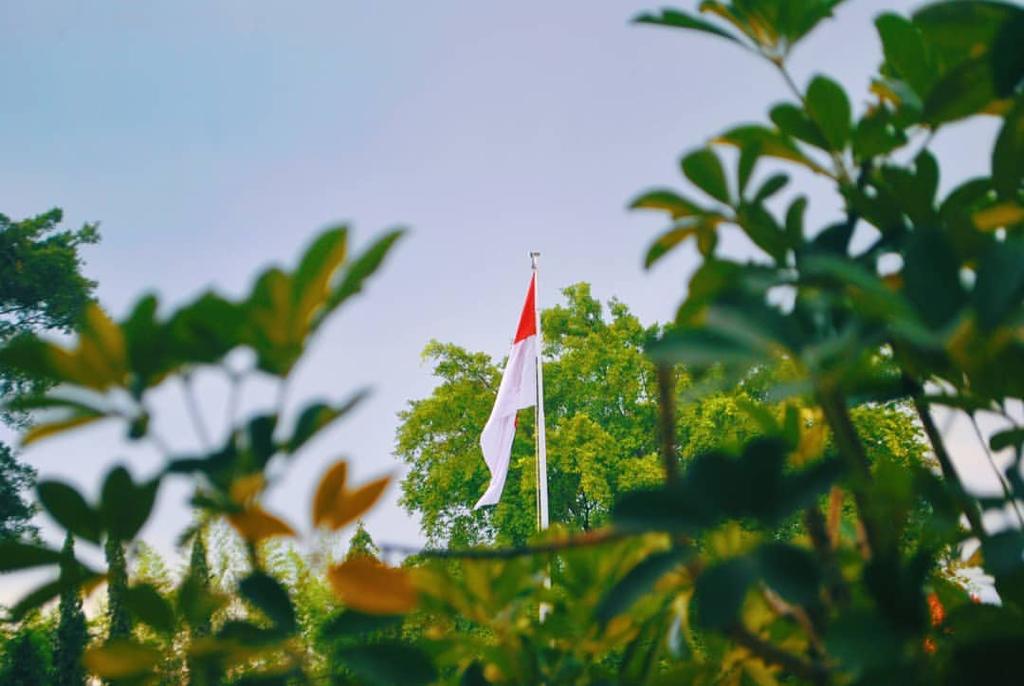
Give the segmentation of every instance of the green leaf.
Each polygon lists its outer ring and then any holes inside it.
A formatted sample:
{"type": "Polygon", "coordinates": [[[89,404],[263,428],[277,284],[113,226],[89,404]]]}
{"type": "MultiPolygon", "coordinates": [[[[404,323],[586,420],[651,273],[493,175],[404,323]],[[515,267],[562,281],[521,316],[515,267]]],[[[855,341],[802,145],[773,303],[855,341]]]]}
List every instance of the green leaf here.
{"type": "Polygon", "coordinates": [[[737,43],[743,44],[735,35],[707,21],[676,9],[663,9],[659,14],[643,13],[634,18],[634,23],[655,25],[693,30],[718,36],[737,43]]]}
{"type": "Polygon", "coordinates": [[[219,361],[232,350],[241,345],[244,339],[244,308],[227,300],[213,292],[207,292],[172,314],[165,328],[150,328],[150,324],[136,323],[138,328],[135,335],[140,336],[135,354],[144,361],[140,366],[143,372],[155,373],[179,364],[214,363],[219,361]],[[174,359],[161,360],[157,355],[162,355],[165,347],[169,348],[168,355],[174,359]]]}
{"type": "Polygon", "coordinates": [[[762,155],[786,160],[798,163],[817,173],[828,175],[826,170],[801,152],[799,148],[788,137],[765,127],[757,125],[744,125],[729,130],[718,136],[714,141],[715,143],[734,146],[742,150],[751,146],[757,146],[762,155]]]}
{"type": "Polygon", "coordinates": [[[747,185],[755,167],[757,161],[760,157],[760,146],[755,144],[741,149],[737,169],[737,181],[738,195],[742,201],[747,185]]]}
{"type": "Polygon", "coordinates": [[[887,154],[905,145],[908,139],[902,129],[896,127],[887,109],[879,108],[871,112],[867,113],[857,124],[853,133],[853,150],[855,158],[860,161],[887,154]]]}
{"type": "Polygon", "coordinates": [[[806,95],[806,104],[808,115],[817,126],[831,150],[838,151],[843,150],[850,138],[851,128],[851,107],[845,92],[839,84],[824,76],[819,75],[812,80],[808,87],[806,95]]]}
{"type": "Polygon", "coordinates": [[[749,587],[755,581],[757,569],[755,565],[746,557],[738,557],[717,564],[707,569],[697,578],[694,595],[694,601],[697,621],[704,628],[723,631],[732,628],[738,621],[738,617],[749,587]]]}
{"type": "Polygon", "coordinates": [[[1000,31],[1010,21],[1022,13],[1021,8],[1009,3],[984,1],[947,1],[930,3],[913,13],[912,19],[915,26],[920,29],[927,43],[936,51],[940,69],[944,71],[988,50],[993,46],[1000,31]]]}
{"type": "Polygon", "coordinates": [[[1003,23],[996,37],[992,50],[992,63],[994,71],[994,81],[996,92],[999,97],[1008,97],[1012,94],[1024,78],[1024,52],[1021,48],[1024,43],[1024,12],[1020,12],[1003,23]]]}
{"type": "Polygon", "coordinates": [[[75,535],[97,544],[101,541],[101,524],[99,514],[92,509],[78,491],[66,483],[55,481],[45,481],[38,484],[37,491],[41,505],[58,524],[75,535]]]}
{"type": "Polygon", "coordinates": [[[771,587],[783,598],[792,603],[807,606],[818,604],[821,581],[821,573],[815,558],[809,551],[785,543],[767,543],[757,548],[756,555],[761,577],[771,587]]]}
{"type": "MultiPolygon", "coordinates": [[[[784,263],[788,242],[781,228],[770,213],[762,205],[746,203],[739,208],[737,215],[737,222],[751,241],[769,255],[778,263],[784,263]]],[[[781,178],[782,183],[787,182],[784,174],[769,180],[766,184],[777,184],[781,178]]],[[[773,192],[770,185],[767,192],[773,192]]],[[[766,189],[762,188],[758,195],[766,189]]]]}
{"type": "Polygon", "coordinates": [[[277,425],[277,415],[258,415],[249,420],[246,430],[248,452],[252,459],[252,463],[247,466],[261,470],[276,452],[278,447],[274,440],[274,432],[277,425]]]}
{"type": "Polygon", "coordinates": [[[938,231],[919,229],[913,233],[906,249],[903,273],[905,295],[915,307],[919,315],[928,326],[938,329],[948,324],[959,312],[967,297],[960,282],[959,271],[960,265],[946,237],[938,231]]]}
{"type": "Polygon", "coordinates": [[[295,611],[287,592],[277,580],[262,572],[254,572],[239,583],[239,589],[242,595],[256,606],[273,621],[278,629],[287,634],[293,633],[297,627],[295,611]]]}
{"type": "Polygon", "coordinates": [[[886,60],[890,67],[922,97],[928,93],[938,73],[931,59],[921,31],[912,22],[901,16],[893,13],[884,13],[876,19],[875,24],[881,39],[886,60]]]}
{"type": "Polygon", "coordinates": [[[803,243],[804,221],[804,216],[808,202],[807,196],[800,196],[791,203],[786,214],[784,231],[790,247],[795,249],[803,243]]]}
{"type": "Polygon", "coordinates": [[[20,622],[31,613],[55,598],[72,583],[76,588],[89,587],[102,578],[98,574],[79,564],[75,564],[75,580],[68,579],[63,575],[58,579],[44,583],[20,598],[16,604],[9,610],[9,619],[14,622],[20,622]]]}
{"type": "Polygon", "coordinates": [[[1004,120],[992,153],[992,175],[993,185],[1003,199],[1013,199],[1024,181],[1024,98],[1019,98],[1004,120]]]}
{"type": "Polygon", "coordinates": [[[135,537],[147,521],[154,506],[159,485],[159,479],[138,485],[134,483],[130,475],[123,466],[117,466],[108,473],[102,488],[99,512],[102,524],[110,536],[122,541],[129,541],[135,537]]]}
{"type": "Polygon", "coordinates": [[[305,407],[300,414],[297,421],[291,437],[286,443],[286,451],[290,454],[294,454],[320,431],[347,414],[364,400],[369,394],[369,389],[363,389],[354,394],[342,404],[337,406],[332,406],[322,402],[315,402],[305,407]]]}
{"type": "Polygon", "coordinates": [[[731,202],[728,186],[723,168],[720,161],[712,149],[703,148],[687,154],[680,163],[684,174],[691,182],[712,197],[727,205],[731,202]]]}
{"type": "Polygon", "coordinates": [[[751,202],[754,204],[759,204],[765,201],[785,187],[789,180],[789,176],[783,173],[778,173],[769,177],[758,190],[751,202]]]}
{"type": "Polygon", "coordinates": [[[825,150],[829,150],[829,144],[823,136],[818,127],[801,108],[789,103],[781,103],[772,108],[769,115],[772,121],[777,127],[784,134],[825,150]]]}
{"type": "Polygon", "coordinates": [[[373,243],[353,261],[346,268],[340,284],[332,291],[325,314],[333,310],[351,297],[361,292],[366,280],[376,272],[393,247],[407,232],[403,229],[398,229],[387,232],[373,243]]]}
{"type": "Polygon", "coordinates": [[[1011,447],[1015,449],[1019,448],[1024,442],[1024,429],[1011,429],[1002,431],[992,435],[989,440],[989,444],[992,451],[996,452],[1011,447]]]}
{"type": "Polygon", "coordinates": [[[978,322],[984,330],[989,331],[1002,324],[1007,315],[1020,306],[1024,292],[1024,241],[1018,238],[1010,238],[1001,243],[993,242],[983,256],[977,268],[975,286],[972,293],[973,305],[978,314],[978,322]]]}
{"type": "Polygon", "coordinates": [[[335,653],[342,663],[361,679],[371,686],[424,686],[434,681],[438,675],[432,661],[424,652],[413,646],[395,641],[384,641],[373,644],[338,648],[335,653]]]}
{"type": "Polygon", "coordinates": [[[934,126],[968,117],[989,108],[997,98],[993,76],[988,56],[984,55],[961,63],[942,76],[927,95],[922,115],[925,120],[934,126]]]}
{"type": "Polygon", "coordinates": [[[59,551],[53,550],[34,544],[13,540],[0,541],[0,574],[34,567],[61,563],[62,555],[59,551]]]}
{"type": "Polygon", "coordinates": [[[146,624],[161,633],[169,634],[175,631],[175,617],[171,606],[151,584],[139,584],[128,588],[125,592],[125,604],[138,620],[146,624]]]}
{"type": "Polygon", "coordinates": [[[633,200],[629,205],[630,209],[646,209],[666,211],[674,218],[678,218],[704,215],[707,211],[688,199],[670,190],[664,189],[655,189],[644,193],[633,200]]]}
{"type": "Polygon", "coordinates": [[[644,259],[644,268],[649,269],[660,259],[678,245],[688,238],[698,236],[698,224],[690,222],[678,225],[664,232],[650,245],[644,259]]]}
{"type": "Polygon", "coordinates": [[[320,630],[320,635],[327,639],[332,640],[344,637],[358,637],[400,627],[405,615],[373,615],[347,609],[333,615],[325,622],[320,630]]]}
{"type": "Polygon", "coordinates": [[[307,325],[313,313],[325,303],[330,291],[329,286],[333,276],[344,260],[347,252],[347,243],[348,231],[347,227],[339,227],[325,231],[318,236],[306,251],[292,277],[292,292],[294,315],[298,320],[296,324],[307,325]]]}
{"type": "Polygon", "coordinates": [[[83,664],[92,673],[108,679],[122,679],[152,674],[164,654],[154,646],[143,645],[127,639],[115,639],[103,644],[90,647],[83,656],[83,664]]]}
{"type": "Polygon", "coordinates": [[[673,548],[666,551],[655,553],[647,557],[634,567],[604,595],[595,612],[595,616],[602,627],[615,617],[625,612],[641,597],[649,593],[657,582],[666,574],[676,568],[693,553],[691,548],[673,548]]]}

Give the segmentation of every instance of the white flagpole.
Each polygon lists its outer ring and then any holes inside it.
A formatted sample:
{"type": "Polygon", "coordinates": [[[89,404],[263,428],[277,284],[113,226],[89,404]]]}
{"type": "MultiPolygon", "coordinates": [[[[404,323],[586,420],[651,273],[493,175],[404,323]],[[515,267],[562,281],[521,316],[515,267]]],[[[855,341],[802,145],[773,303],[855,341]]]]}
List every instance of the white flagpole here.
{"type": "Polygon", "coordinates": [[[530,252],[534,284],[534,300],[536,323],[536,365],[537,381],[536,385],[537,397],[535,408],[536,412],[536,447],[538,490],[537,504],[539,517],[538,522],[540,531],[547,530],[549,523],[545,425],[542,356],[541,308],[539,302],[539,282],[538,277],[540,252],[530,252]]]}

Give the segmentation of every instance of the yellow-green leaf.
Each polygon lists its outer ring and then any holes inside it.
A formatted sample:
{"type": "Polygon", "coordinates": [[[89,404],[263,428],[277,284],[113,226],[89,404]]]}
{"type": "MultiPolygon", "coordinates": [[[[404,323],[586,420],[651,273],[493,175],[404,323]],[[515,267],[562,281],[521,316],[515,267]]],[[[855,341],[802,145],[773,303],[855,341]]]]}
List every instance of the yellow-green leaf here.
{"type": "Polygon", "coordinates": [[[336,499],[343,493],[347,474],[347,463],[343,460],[337,462],[329,468],[320,481],[314,498],[312,516],[314,526],[320,526],[328,523],[331,519],[336,499]]]}
{"type": "Polygon", "coordinates": [[[279,536],[295,536],[295,532],[287,523],[263,510],[258,506],[253,506],[242,511],[228,515],[228,519],[231,524],[242,537],[248,541],[256,543],[267,538],[279,536]]]}
{"type": "Polygon", "coordinates": [[[162,657],[162,653],[159,649],[149,646],[141,645],[129,640],[115,640],[102,645],[88,649],[83,656],[83,663],[90,672],[101,677],[111,679],[125,678],[143,675],[149,672],[158,664],[162,657]]]}

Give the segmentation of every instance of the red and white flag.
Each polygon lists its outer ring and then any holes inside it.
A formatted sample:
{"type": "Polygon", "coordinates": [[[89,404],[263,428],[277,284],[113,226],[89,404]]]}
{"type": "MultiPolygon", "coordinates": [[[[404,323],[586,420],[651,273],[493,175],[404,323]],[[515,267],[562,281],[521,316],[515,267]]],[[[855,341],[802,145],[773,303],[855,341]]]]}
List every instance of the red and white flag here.
{"type": "Polygon", "coordinates": [[[480,437],[480,443],[485,461],[491,473],[489,486],[474,508],[498,504],[508,471],[513,440],[515,435],[517,410],[536,405],[537,395],[537,374],[538,342],[536,312],[536,275],[531,278],[524,306],[493,409],[480,437]]]}

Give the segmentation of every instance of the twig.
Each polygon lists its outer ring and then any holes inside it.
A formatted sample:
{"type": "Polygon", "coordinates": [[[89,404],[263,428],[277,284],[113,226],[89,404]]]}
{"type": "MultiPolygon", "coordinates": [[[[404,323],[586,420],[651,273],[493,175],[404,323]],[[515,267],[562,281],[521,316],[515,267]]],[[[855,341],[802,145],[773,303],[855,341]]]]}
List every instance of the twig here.
{"type": "Polygon", "coordinates": [[[767,663],[777,665],[794,676],[807,680],[819,685],[829,683],[829,671],[824,665],[804,659],[780,648],[772,643],[759,637],[741,625],[733,628],[729,633],[733,640],[767,663]]]}
{"type": "Polygon", "coordinates": [[[208,451],[211,447],[210,436],[198,406],[198,403],[195,396],[191,373],[185,372],[181,377],[183,392],[190,417],[196,432],[204,449],[208,451]]]}
{"type": "Polygon", "coordinates": [[[1024,528],[1024,515],[1021,511],[1010,486],[1003,474],[999,469],[989,448],[988,443],[981,432],[974,413],[967,413],[975,434],[983,450],[992,469],[1000,483],[1005,497],[1011,505],[1022,528],[1024,528]]]}
{"type": "Polygon", "coordinates": [[[419,548],[398,544],[381,544],[380,549],[383,554],[392,554],[417,555],[428,558],[451,559],[509,559],[526,556],[552,553],[566,550],[596,546],[618,541],[636,534],[610,529],[604,529],[545,543],[507,548],[480,548],[458,549],[419,548]]]}
{"type": "Polygon", "coordinates": [[[987,536],[981,517],[975,502],[968,494],[945,447],[942,437],[932,418],[929,410],[922,397],[922,389],[919,384],[915,384],[916,388],[913,394],[913,403],[919,419],[931,445],[945,480],[953,492],[954,496],[968,520],[972,533],[981,541],[986,540],[987,536]]]}

